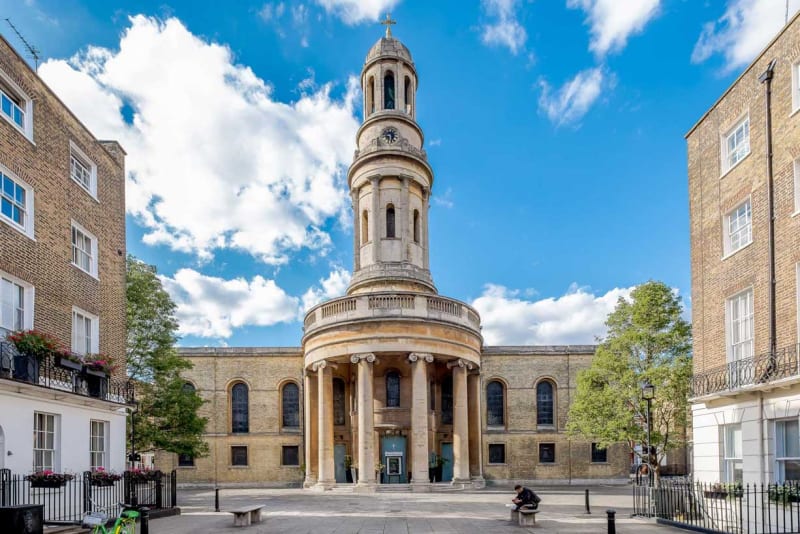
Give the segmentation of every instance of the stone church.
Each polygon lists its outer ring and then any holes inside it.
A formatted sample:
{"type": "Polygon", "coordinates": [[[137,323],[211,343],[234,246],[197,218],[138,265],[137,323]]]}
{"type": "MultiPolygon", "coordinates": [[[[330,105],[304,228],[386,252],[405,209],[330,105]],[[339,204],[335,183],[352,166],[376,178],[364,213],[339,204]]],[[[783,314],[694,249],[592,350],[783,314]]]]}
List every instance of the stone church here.
{"type": "Polygon", "coordinates": [[[601,449],[591,442],[572,440],[564,430],[578,371],[590,365],[594,346],[486,346],[482,341],[480,315],[469,304],[438,294],[429,267],[428,209],[435,176],[423,149],[424,134],[417,120],[417,72],[408,47],[392,36],[388,20],[386,34],[368,51],[361,75],[364,120],[356,135],[357,149],[348,173],[354,223],[352,280],[345,296],[319,304],[306,313],[301,348],[186,348],[179,351],[195,365],[184,377],[207,402],[200,411],[210,420],[205,437],[210,447],[209,456],[198,458],[158,455],[157,464],[163,468],[177,467],[181,483],[232,485],[299,485],[324,490],[343,485],[368,491],[396,483],[410,490],[427,491],[437,482],[467,489],[515,481],[557,484],[626,481],[631,461],[624,443],[601,449]]]}

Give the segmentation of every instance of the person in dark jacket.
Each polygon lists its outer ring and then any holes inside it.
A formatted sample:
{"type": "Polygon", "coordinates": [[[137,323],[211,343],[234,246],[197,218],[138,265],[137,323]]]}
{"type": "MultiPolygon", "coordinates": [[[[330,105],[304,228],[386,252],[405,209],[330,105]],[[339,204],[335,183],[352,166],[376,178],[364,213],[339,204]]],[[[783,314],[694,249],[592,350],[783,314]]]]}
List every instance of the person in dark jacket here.
{"type": "Polygon", "coordinates": [[[533,491],[520,485],[516,485],[514,488],[517,493],[516,497],[511,500],[513,502],[517,511],[521,508],[524,507],[531,509],[537,509],[538,505],[541,500],[533,491]]]}

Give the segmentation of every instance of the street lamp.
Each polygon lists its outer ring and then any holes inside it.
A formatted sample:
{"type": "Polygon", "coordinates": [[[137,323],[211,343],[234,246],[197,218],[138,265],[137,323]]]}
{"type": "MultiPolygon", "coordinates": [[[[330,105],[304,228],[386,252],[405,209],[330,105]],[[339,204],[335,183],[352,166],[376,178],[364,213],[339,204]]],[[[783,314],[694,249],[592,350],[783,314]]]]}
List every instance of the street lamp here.
{"type": "Polygon", "coordinates": [[[648,381],[643,384],[641,389],[642,397],[646,402],[647,444],[647,448],[648,482],[652,481],[652,459],[651,436],[651,403],[655,395],[655,387],[648,381]]]}

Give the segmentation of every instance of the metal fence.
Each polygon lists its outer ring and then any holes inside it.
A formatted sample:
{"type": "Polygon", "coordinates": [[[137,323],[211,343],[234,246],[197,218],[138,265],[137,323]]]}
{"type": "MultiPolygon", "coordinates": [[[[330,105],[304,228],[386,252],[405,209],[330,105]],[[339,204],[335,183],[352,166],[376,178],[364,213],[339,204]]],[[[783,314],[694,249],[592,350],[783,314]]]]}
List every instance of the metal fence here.
{"type": "Polygon", "coordinates": [[[634,515],[651,517],[683,527],[691,527],[702,532],[715,532],[739,534],[784,534],[800,532],[800,486],[796,483],[756,485],[694,483],[690,481],[662,481],[658,488],[644,485],[633,487],[634,515]]]}
{"type": "Polygon", "coordinates": [[[753,357],[733,361],[726,364],[697,373],[692,378],[692,396],[696,397],[758,385],[792,377],[800,376],[800,345],[792,345],[778,350],[753,357]]]}
{"type": "Polygon", "coordinates": [[[121,510],[120,503],[143,506],[153,509],[175,508],[176,504],[176,471],[165,473],[156,470],[145,477],[125,472],[122,479],[106,485],[92,479],[91,472],[84,472],[59,487],[36,487],[25,479],[25,475],[13,474],[7,469],[1,469],[0,474],[0,506],[11,506],[27,504],[44,504],[44,522],[52,524],[80,524],[85,513],[101,510],[105,512],[111,517],[117,516],[121,510]]]}

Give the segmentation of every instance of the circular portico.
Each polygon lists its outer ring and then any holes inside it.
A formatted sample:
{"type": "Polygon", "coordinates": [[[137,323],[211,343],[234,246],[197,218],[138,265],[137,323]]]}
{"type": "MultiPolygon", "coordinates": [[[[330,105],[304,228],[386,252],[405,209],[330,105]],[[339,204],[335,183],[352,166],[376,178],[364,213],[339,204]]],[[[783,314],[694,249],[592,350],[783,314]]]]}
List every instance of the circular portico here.
{"type": "Polygon", "coordinates": [[[466,303],[438,295],[429,268],[428,212],[434,177],[423,147],[424,135],[416,120],[417,73],[409,50],[390,34],[388,20],[386,36],[378,40],[368,53],[361,76],[364,99],[364,121],[356,136],[357,149],[348,174],[354,221],[354,269],[347,295],[315,306],[305,315],[303,344],[305,383],[306,486],[325,489],[347,480],[346,467],[358,466],[357,487],[374,488],[377,483],[410,483],[416,489],[428,489],[431,463],[442,467],[441,479],[463,487],[481,484],[480,409],[479,371],[482,340],[479,314],[466,303]]]}

